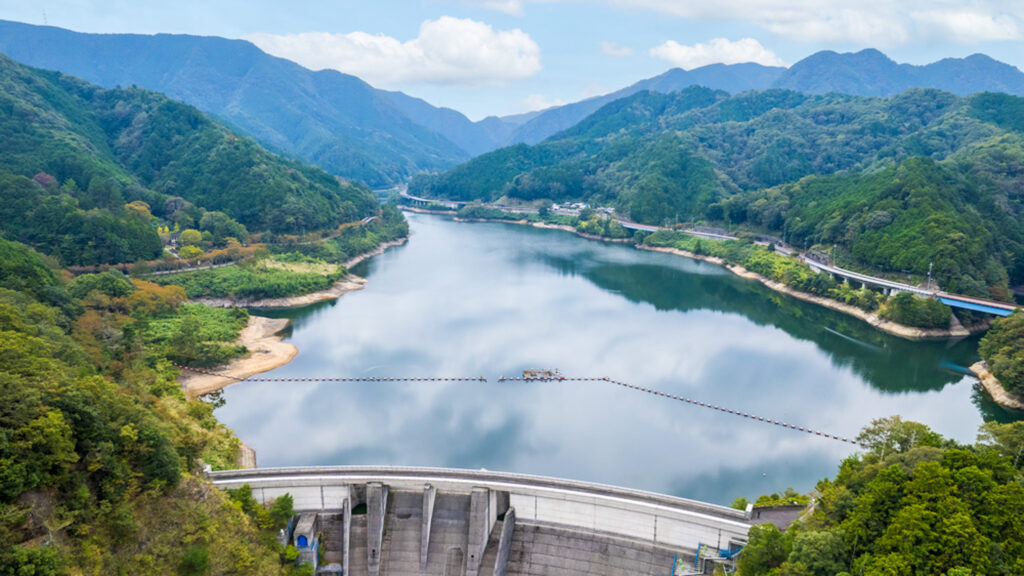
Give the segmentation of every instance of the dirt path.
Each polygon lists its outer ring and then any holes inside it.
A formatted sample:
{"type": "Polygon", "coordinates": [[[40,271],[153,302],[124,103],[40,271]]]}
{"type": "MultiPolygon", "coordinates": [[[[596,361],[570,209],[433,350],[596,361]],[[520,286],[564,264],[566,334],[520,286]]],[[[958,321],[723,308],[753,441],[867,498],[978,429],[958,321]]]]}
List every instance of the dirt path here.
{"type": "Polygon", "coordinates": [[[257,316],[250,316],[248,325],[241,333],[237,342],[247,347],[251,352],[248,357],[235,359],[225,366],[210,370],[233,378],[195,373],[183,370],[177,379],[187,397],[192,398],[221,389],[235,382],[235,378],[245,378],[277,368],[290,362],[298,354],[298,349],[292,344],[284,342],[278,334],[290,323],[289,319],[274,319],[257,316]]]}

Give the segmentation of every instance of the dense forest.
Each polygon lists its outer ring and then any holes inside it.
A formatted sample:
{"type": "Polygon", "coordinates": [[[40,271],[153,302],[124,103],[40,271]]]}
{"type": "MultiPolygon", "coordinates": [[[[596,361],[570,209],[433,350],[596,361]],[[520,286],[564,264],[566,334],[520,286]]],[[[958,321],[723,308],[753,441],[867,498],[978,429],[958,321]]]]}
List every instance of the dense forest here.
{"type": "Polygon", "coordinates": [[[185,399],[176,381],[177,372],[170,361],[195,365],[218,364],[243,352],[230,344],[248,318],[243,310],[218,310],[186,304],[184,290],[126,278],[118,272],[81,276],[68,283],[42,256],[23,245],[0,239],[0,407],[0,535],[0,575],[114,574],[285,574],[292,570],[288,552],[274,543],[274,535],[291,514],[287,498],[270,511],[255,510],[243,494],[223,495],[197,476],[204,463],[220,468],[235,466],[239,441],[213,417],[213,404],[185,399]]]}
{"type": "Polygon", "coordinates": [[[0,55],[0,232],[9,239],[24,242],[68,265],[89,265],[155,259],[162,253],[157,227],[248,230],[299,234],[355,220],[377,213],[377,202],[366,188],[339,181],[325,172],[269,153],[250,139],[240,137],[190,107],[154,93],[134,88],[105,90],[65,75],[31,69],[0,55]]]}
{"type": "Polygon", "coordinates": [[[988,93],[962,98],[937,90],[915,89],[890,98],[853,97],[836,94],[814,96],[780,90],[729,94],[693,86],[672,94],[641,93],[610,103],[575,126],[535,146],[518,145],[486,154],[443,174],[418,176],[409,186],[412,194],[466,200],[506,200],[542,203],[578,200],[612,206],[635,221],[661,225],[701,221],[770,232],[801,248],[823,245],[850,264],[884,272],[925,276],[930,268],[943,289],[1002,299],[1009,297],[1008,286],[1024,282],[1024,244],[1018,223],[1024,187],[1024,126],[1017,111],[1024,107],[1024,98],[988,93]]]}
{"type": "Polygon", "coordinates": [[[893,417],[874,421],[857,436],[865,451],[844,459],[835,478],[818,482],[811,512],[783,533],[770,523],[752,528],[738,565],[742,576],[831,576],[856,574],[904,576],[1024,574],[1024,489],[1021,484],[1024,443],[1024,421],[1010,424],[988,423],[981,427],[976,445],[961,445],[943,438],[923,425],[893,417]]]}

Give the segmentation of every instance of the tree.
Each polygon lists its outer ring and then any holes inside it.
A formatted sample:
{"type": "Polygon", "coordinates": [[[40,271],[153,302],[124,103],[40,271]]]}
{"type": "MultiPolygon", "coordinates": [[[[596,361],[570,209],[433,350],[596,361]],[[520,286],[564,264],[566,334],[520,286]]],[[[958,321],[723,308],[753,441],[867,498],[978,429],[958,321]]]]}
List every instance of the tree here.
{"type": "Polygon", "coordinates": [[[194,246],[200,244],[202,241],[202,234],[197,230],[189,228],[182,231],[180,235],[180,243],[185,246],[194,246]]]}
{"type": "Polygon", "coordinates": [[[791,571],[808,576],[833,576],[849,567],[847,563],[849,557],[847,547],[839,535],[828,531],[816,531],[797,534],[793,541],[792,550],[786,563],[794,568],[800,566],[800,570],[791,569],[791,571]]]}
{"type": "Polygon", "coordinates": [[[730,507],[739,510],[745,510],[749,504],[749,500],[745,497],[737,497],[731,502],[730,507]]]}
{"type": "Polygon", "coordinates": [[[1007,391],[1017,394],[1024,394],[1024,314],[1018,311],[1008,317],[996,319],[991,328],[979,344],[979,352],[991,369],[993,373],[1007,391]]]}
{"type": "Polygon", "coordinates": [[[179,254],[183,259],[190,260],[195,259],[200,257],[204,254],[203,250],[193,245],[185,245],[179,249],[179,254]]]}
{"type": "Polygon", "coordinates": [[[279,529],[284,528],[295,513],[293,506],[293,499],[291,495],[286,493],[275,500],[269,511],[270,518],[274,529],[279,529]]]}
{"type": "Polygon", "coordinates": [[[993,447],[1006,457],[1011,458],[1013,466],[1019,468],[1024,465],[1024,421],[1020,421],[1004,424],[993,421],[983,424],[978,435],[978,443],[993,447]]]}
{"type": "Polygon", "coordinates": [[[774,569],[782,565],[789,555],[791,547],[791,540],[789,536],[781,532],[773,524],[764,524],[751,527],[748,535],[748,542],[740,556],[739,569],[744,576],[758,576],[768,574],[774,569]]]}
{"type": "Polygon", "coordinates": [[[871,424],[863,429],[857,438],[858,443],[871,453],[883,458],[888,454],[896,452],[905,452],[916,446],[939,446],[942,438],[925,425],[916,422],[904,421],[897,415],[873,420],[871,424]]]}

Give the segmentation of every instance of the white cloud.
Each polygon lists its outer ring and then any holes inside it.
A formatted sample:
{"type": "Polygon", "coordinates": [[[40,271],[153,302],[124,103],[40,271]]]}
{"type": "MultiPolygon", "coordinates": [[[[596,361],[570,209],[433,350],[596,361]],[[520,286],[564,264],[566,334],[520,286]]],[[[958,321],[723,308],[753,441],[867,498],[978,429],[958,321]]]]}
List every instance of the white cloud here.
{"type": "MultiPolygon", "coordinates": [[[[950,40],[963,43],[1005,40],[1018,40],[1024,38],[1024,3],[1019,0],[812,0],[717,0],[713,2],[699,2],[679,0],[590,0],[595,2],[632,10],[650,10],[697,21],[740,22],[752,23],[789,40],[812,42],[850,42],[879,47],[902,45],[917,40],[950,40]]],[[[530,0],[549,2],[569,2],[577,0],[530,0]]]]}
{"type": "Polygon", "coordinates": [[[618,58],[623,58],[632,56],[634,53],[633,47],[626,46],[613,42],[603,41],[600,45],[602,54],[618,58]]]}
{"type": "Polygon", "coordinates": [[[931,35],[949,38],[955,42],[966,43],[990,40],[1014,40],[1022,37],[1018,20],[1011,16],[1004,14],[994,15],[968,11],[939,11],[931,10],[911,14],[922,30],[930,30],[931,35]]]}
{"type": "Polygon", "coordinates": [[[690,46],[680,44],[674,41],[668,41],[650,50],[651,56],[687,70],[714,63],[731,64],[753,62],[769,66],[784,66],[783,61],[771,51],[762,46],[755,38],[744,38],[734,42],[724,38],[716,38],[706,43],[700,43],[690,46]]]}
{"type": "Polygon", "coordinates": [[[565,104],[565,101],[557,98],[552,98],[539,94],[531,94],[524,99],[522,108],[523,112],[526,112],[545,109],[557,106],[561,106],[565,104]]]}
{"type": "Polygon", "coordinates": [[[478,6],[516,16],[523,16],[523,4],[522,0],[469,0],[470,5],[478,6]]]}
{"type": "Polygon", "coordinates": [[[292,60],[311,69],[333,69],[357,76],[377,86],[392,87],[417,83],[473,85],[496,84],[533,75],[541,70],[541,50],[528,34],[518,29],[499,31],[482,22],[445,16],[435,20],[428,20],[422,23],[416,38],[403,42],[390,36],[355,32],[344,34],[313,32],[290,35],[257,34],[246,38],[268,53],[292,60]]]}

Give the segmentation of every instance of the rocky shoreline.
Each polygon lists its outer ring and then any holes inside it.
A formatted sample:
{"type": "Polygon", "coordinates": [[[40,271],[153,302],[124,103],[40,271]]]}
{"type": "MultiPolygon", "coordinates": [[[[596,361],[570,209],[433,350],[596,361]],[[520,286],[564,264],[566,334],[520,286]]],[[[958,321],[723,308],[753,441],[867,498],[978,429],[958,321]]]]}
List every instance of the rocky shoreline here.
{"type": "Polygon", "coordinates": [[[672,248],[637,245],[638,249],[672,254],[720,265],[737,275],[749,279],[756,280],[772,290],[786,294],[803,301],[814,303],[855,317],[888,334],[911,340],[937,340],[967,337],[974,333],[987,329],[986,325],[977,325],[970,329],[960,326],[949,329],[926,329],[907,326],[890,321],[878,315],[844,303],[795,290],[781,283],[772,280],[737,265],[730,264],[719,258],[697,254],[672,248]]]}
{"type": "MultiPolygon", "coordinates": [[[[634,244],[637,249],[667,253],[720,265],[737,275],[749,279],[756,280],[772,290],[855,317],[886,333],[909,340],[938,340],[963,338],[989,329],[989,323],[976,324],[969,329],[959,324],[948,329],[925,329],[903,325],[886,319],[878,315],[844,303],[799,291],[750,271],[741,266],[731,264],[719,258],[694,253],[673,248],[648,246],[641,244],[634,244]]],[[[585,238],[604,241],[621,243],[632,242],[632,239],[613,239],[582,233],[570,226],[523,220],[518,221],[483,219],[454,219],[459,222],[500,222],[532,226],[538,228],[565,230],[585,238]]]]}
{"type": "Polygon", "coordinates": [[[996,403],[1005,408],[1016,410],[1024,411],[1024,396],[1018,395],[1008,392],[994,375],[986,362],[982,360],[969,367],[970,371],[974,373],[984,388],[996,403]]]}

